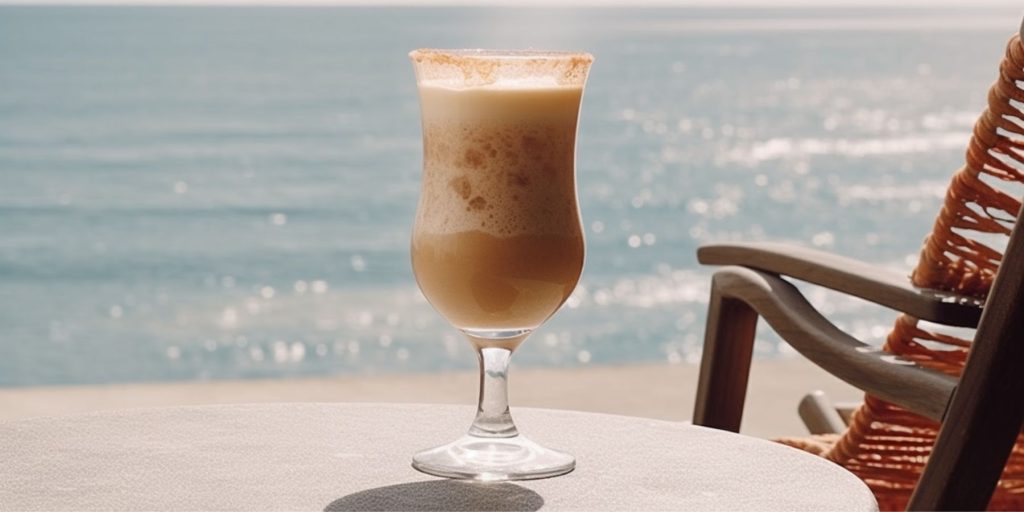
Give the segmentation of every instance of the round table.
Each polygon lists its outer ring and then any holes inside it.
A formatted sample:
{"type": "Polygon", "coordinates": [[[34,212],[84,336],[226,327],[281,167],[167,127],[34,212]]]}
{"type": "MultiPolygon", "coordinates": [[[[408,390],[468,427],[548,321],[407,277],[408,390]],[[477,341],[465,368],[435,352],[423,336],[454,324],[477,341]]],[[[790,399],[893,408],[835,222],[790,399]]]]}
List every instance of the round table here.
{"type": "Polygon", "coordinates": [[[417,472],[410,467],[410,456],[417,450],[448,441],[463,433],[473,417],[474,407],[407,404],[320,404],[302,403],[138,409],[0,423],[0,508],[16,510],[382,510],[665,510],[699,509],[758,510],[878,510],[873,496],[862,482],[839,466],[797,450],[755,438],[680,423],[621,416],[538,409],[512,409],[520,429],[535,441],[576,454],[577,470],[563,477],[498,484],[440,480],[417,472]]]}

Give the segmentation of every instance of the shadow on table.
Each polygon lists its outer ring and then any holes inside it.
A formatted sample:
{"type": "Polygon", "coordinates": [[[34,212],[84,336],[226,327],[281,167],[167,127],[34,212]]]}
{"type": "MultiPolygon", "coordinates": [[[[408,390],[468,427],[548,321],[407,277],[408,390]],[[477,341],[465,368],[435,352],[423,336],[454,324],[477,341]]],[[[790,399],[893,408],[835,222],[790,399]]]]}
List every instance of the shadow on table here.
{"type": "Polygon", "coordinates": [[[350,494],[333,501],[325,508],[325,512],[360,511],[434,511],[438,510],[459,511],[537,511],[543,506],[544,500],[540,495],[529,489],[510,483],[489,484],[444,480],[406,483],[370,489],[350,494]]]}

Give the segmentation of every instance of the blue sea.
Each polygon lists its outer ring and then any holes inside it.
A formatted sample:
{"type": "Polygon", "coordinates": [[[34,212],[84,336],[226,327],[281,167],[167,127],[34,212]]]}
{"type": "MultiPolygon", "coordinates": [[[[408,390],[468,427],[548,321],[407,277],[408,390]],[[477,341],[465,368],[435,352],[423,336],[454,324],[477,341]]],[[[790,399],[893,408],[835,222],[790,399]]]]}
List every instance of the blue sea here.
{"type": "MultiPolygon", "coordinates": [[[[964,146],[1020,13],[1013,9],[604,9],[176,7],[0,7],[0,386],[425,372],[472,368],[476,361],[467,344],[426,304],[411,275],[408,246],[421,166],[418,106],[408,52],[417,47],[549,48],[590,51],[597,58],[584,97],[578,147],[578,184],[589,252],[581,284],[562,311],[521,347],[517,366],[563,367],[647,362],[694,363],[700,355],[710,269],[698,266],[693,253],[700,243],[727,240],[778,240],[824,249],[909,271],[941,201],[948,177],[962,162],[964,146]]],[[[855,336],[872,343],[883,339],[894,313],[808,287],[810,300],[855,336]]],[[[792,352],[763,326],[757,347],[758,357],[788,357],[792,352]]]]}

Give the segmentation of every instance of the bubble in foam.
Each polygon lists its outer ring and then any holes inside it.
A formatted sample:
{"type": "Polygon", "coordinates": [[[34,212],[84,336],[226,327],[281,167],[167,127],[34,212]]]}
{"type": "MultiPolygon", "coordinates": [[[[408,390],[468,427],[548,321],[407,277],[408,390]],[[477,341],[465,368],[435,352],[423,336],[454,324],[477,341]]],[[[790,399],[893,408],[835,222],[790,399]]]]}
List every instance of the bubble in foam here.
{"type": "Polygon", "coordinates": [[[466,150],[463,157],[464,164],[471,169],[481,169],[486,167],[487,161],[487,157],[483,152],[478,149],[472,147],[467,149],[466,150]]]}
{"type": "Polygon", "coordinates": [[[421,87],[421,99],[424,103],[424,170],[421,203],[418,211],[417,228],[438,233],[449,233],[479,230],[500,235],[579,232],[574,175],[574,144],[580,91],[547,89],[488,92],[421,87]]]}
{"type": "Polygon", "coordinates": [[[477,211],[484,209],[487,205],[487,200],[481,196],[477,196],[472,199],[469,203],[471,209],[477,211]]]}
{"type": "Polygon", "coordinates": [[[472,187],[467,177],[463,176],[458,176],[448,181],[450,186],[462,199],[468,199],[472,192],[472,187]]]}

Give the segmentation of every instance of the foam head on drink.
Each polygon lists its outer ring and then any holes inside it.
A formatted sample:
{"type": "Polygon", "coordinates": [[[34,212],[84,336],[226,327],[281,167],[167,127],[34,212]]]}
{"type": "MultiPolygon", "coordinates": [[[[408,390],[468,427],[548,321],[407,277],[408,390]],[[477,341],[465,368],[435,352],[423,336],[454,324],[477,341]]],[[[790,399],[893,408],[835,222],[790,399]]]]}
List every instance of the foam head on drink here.
{"type": "Polygon", "coordinates": [[[489,83],[465,84],[465,80],[419,79],[424,141],[424,173],[412,244],[413,267],[420,287],[433,306],[458,328],[478,330],[526,330],[535,328],[556,311],[576,286],[583,266],[584,242],[578,211],[574,171],[574,147],[583,83],[559,83],[551,76],[496,80],[489,83]]]}

